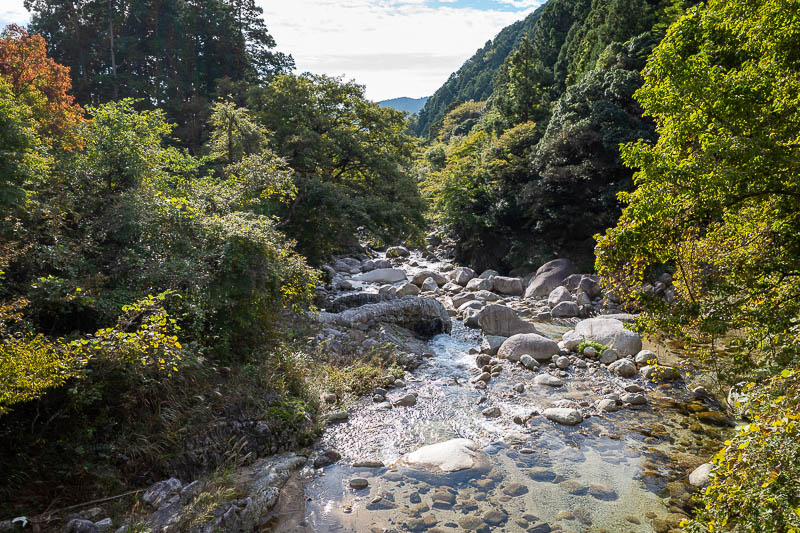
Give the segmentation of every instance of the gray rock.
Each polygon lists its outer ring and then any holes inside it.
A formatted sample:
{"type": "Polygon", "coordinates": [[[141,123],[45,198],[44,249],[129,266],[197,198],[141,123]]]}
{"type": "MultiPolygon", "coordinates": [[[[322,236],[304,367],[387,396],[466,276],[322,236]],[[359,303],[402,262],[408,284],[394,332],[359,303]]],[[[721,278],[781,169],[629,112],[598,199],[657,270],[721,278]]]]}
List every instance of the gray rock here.
{"type": "Polygon", "coordinates": [[[509,337],[523,333],[538,333],[535,327],[530,323],[520,319],[515,311],[508,307],[495,304],[486,306],[480,313],[479,320],[480,327],[486,335],[509,337]]]}
{"type": "Polygon", "coordinates": [[[113,527],[113,522],[110,517],[96,522],[94,524],[97,530],[101,533],[105,532],[113,527]]]}
{"type": "Polygon", "coordinates": [[[415,274],[412,279],[412,283],[418,286],[422,286],[422,285],[428,278],[432,278],[437,286],[441,286],[447,284],[447,279],[442,275],[433,271],[428,270],[424,270],[415,274]]]}
{"type": "Polygon", "coordinates": [[[646,398],[643,394],[639,393],[627,393],[621,396],[621,401],[628,404],[633,405],[645,405],[647,402],[646,398]]]}
{"type": "Polygon", "coordinates": [[[569,318],[579,316],[581,312],[579,307],[577,303],[569,301],[571,302],[562,302],[555,306],[550,312],[553,318],[569,318]]]}
{"type": "Polygon", "coordinates": [[[428,277],[422,284],[420,288],[424,291],[435,291],[439,288],[436,282],[433,277],[428,277]]]}
{"type": "Polygon", "coordinates": [[[493,284],[492,280],[488,279],[480,278],[474,278],[468,282],[466,286],[467,290],[475,291],[484,290],[491,291],[493,288],[493,284]]]}
{"type": "Polygon", "coordinates": [[[580,343],[584,341],[584,338],[573,330],[568,330],[562,337],[562,341],[564,344],[564,348],[570,351],[574,351],[580,343]]]}
{"type": "Polygon", "coordinates": [[[640,336],[636,333],[625,328],[624,324],[619,320],[602,317],[584,319],[575,326],[575,333],[587,340],[591,340],[615,349],[621,356],[633,355],[639,352],[642,347],[642,342],[640,336]]]}
{"type": "Polygon", "coordinates": [[[689,484],[694,487],[703,487],[708,484],[713,467],[713,463],[704,463],[698,467],[689,474],[689,484]]]}
{"type": "Polygon", "coordinates": [[[567,288],[563,286],[559,286],[552,290],[549,294],[547,302],[550,308],[555,308],[559,304],[563,302],[573,302],[572,296],[567,288]]]}
{"type": "Polygon", "coordinates": [[[544,410],[542,414],[548,419],[554,422],[565,425],[572,426],[579,424],[584,418],[578,410],[570,408],[549,408],[544,410]]]}
{"type": "Polygon", "coordinates": [[[541,266],[537,271],[535,275],[526,289],[524,297],[529,298],[548,296],[552,290],[561,285],[563,280],[570,275],[574,273],[574,266],[570,260],[566,259],[556,259],[541,266]]]}
{"type": "Polygon", "coordinates": [[[600,295],[601,291],[601,286],[599,281],[589,276],[583,276],[578,285],[577,290],[582,293],[587,295],[591,299],[596,297],[600,295]]]}
{"type": "Polygon", "coordinates": [[[327,448],[317,454],[313,461],[314,468],[321,468],[333,464],[341,459],[341,454],[336,450],[332,448],[327,448]]]}
{"type": "Polygon", "coordinates": [[[375,269],[381,269],[392,268],[392,266],[391,262],[385,259],[378,259],[373,261],[374,270],[375,269]]]}
{"type": "Polygon", "coordinates": [[[466,286],[469,281],[475,277],[475,272],[471,269],[467,267],[456,267],[451,273],[450,277],[453,282],[461,286],[466,286]]]}
{"type": "Polygon", "coordinates": [[[602,351],[599,361],[599,363],[608,365],[616,361],[619,357],[618,353],[614,348],[610,348],[602,351]]]}
{"type": "Polygon", "coordinates": [[[534,384],[541,385],[553,387],[560,387],[564,385],[564,382],[560,379],[556,377],[549,374],[539,374],[534,379],[534,384]]]}
{"type": "Polygon", "coordinates": [[[392,283],[400,281],[405,281],[407,278],[405,273],[402,269],[388,268],[380,268],[371,271],[359,274],[353,277],[353,280],[362,282],[383,283],[392,283]]]}
{"type": "Polygon", "coordinates": [[[366,488],[370,485],[367,479],[361,478],[354,478],[350,480],[349,485],[352,488],[358,490],[366,488]]]}
{"type": "Polygon", "coordinates": [[[405,257],[409,257],[410,253],[408,249],[402,246],[395,246],[387,249],[386,256],[390,258],[405,257]]]}
{"type": "Polygon", "coordinates": [[[340,313],[320,313],[319,318],[322,323],[351,328],[372,323],[385,323],[397,325],[410,330],[423,337],[431,337],[440,333],[449,333],[452,326],[450,318],[444,306],[437,299],[408,296],[378,303],[365,305],[355,309],[350,309],[340,313]]]}
{"type": "Polygon", "coordinates": [[[500,300],[501,298],[500,296],[493,292],[485,290],[481,290],[474,293],[477,300],[484,302],[492,302],[500,300]]]}
{"type": "Polygon", "coordinates": [[[451,298],[453,306],[457,309],[467,302],[476,300],[475,293],[460,293],[455,295],[451,298]]]}
{"type": "Polygon", "coordinates": [[[493,286],[493,290],[501,294],[515,296],[521,296],[524,290],[521,278],[498,276],[492,277],[493,286]]]}
{"type": "Polygon", "coordinates": [[[413,393],[408,393],[393,403],[393,405],[398,406],[414,406],[417,402],[417,395],[413,393]]]}
{"type": "Polygon", "coordinates": [[[349,415],[347,410],[340,410],[334,411],[328,414],[327,419],[330,423],[343,422],[348,419],[349,415]]]}
{"type": "Polygon", "coordinates": [[[200,480],[196,480],[183,487],[181,491],[180,500],[181,504],[185,505],[191,501],[199,495],[203,491],[205,487],[205,483],[200,480]]]}
{"type": "Polygon", "coordinates": [[[80,519],[71,519],[66,525],[64,529],[64,533],[99,533],[99,530],[96,525],[92,522],[88,520],[80,519]]]}
{"type": "Polygon", "coordinates": [[[508,359],[512,361],[519,361],[522,354],[528,354],[538,361],[547,361],[560,352],[557,343],[550,339],[535,333],[525,333],[511,336],[503,343],[498,351],[498,357],[508,359]]]}
{"type": "Polygon", "coordinates": [[[597,407],[598,411],[603,412],[614,412],[620,410],[621,408],[615,400],[611,399],[602,399],[597,403],[597,407]]]}
{"type": "Polygon", "coordinates": [[[558,356],[560,357],[556,358],[555,363],[558,368],[563,370],[569,367],[570,363],[570,361],[568,357],[564,356],[558,356]]]}
{"type": "Polygon", "coordinates": [[[489,418],[495,418],[500,416],[501,414],[500,408],[496,406],[494,406],[483,410],[482,413],[483,416],[489,418]]]}
{"type": "Polygon", "coordinates": [[[480,327],[479,317],[481,313],[477,310],[473,309],[469,309],[464,312],[464,325],[470,328],[474,328],[476,329],[480,327]]]}
{"type": "Polygon", "coordinates": [[[179,501],[180,497],[180,493],[182,486],[181,482],[175,478],[169,478],[169,479],[157,482],[150,486],[142,495],[141,500],[153,507],[158,508],[165,504],[179,501]]]}
{"type": "Polygon", "coordinates": [[[539,364],[533,357],[528,354],[522,354],[519,361],[523,366],[529,369],[533,370],[538,368],[539,364]]]}
{"type": "Polygon", "coordinates": [[[506,336],[490,335],[485,335],[482,341],[480,348],[481,353],[492,355],[496,355],[499,349],[502,344],[507,338],[506,336]]]}
{"type": "Polygon", "coordinates": [[[405,282],[401,286],[397,287],[395,291],[395,295],[400,297],[407,296],[414,296],[419,295],[421,291],[419,287],[411,283],[405,282]]]}
{"type": "Polygon", "coordinates": [[[655,353],[649,350],[640,350],[635,356],[634,361],[636,364],[641,366],[651,364],[650,362],[657,362],[657,357],[655,353]]]}
{"type": "Polygon", "coordinates": [[[637,372],[635,364],[631,360],[627,359],[621,359],[614,362],[609,365],[609,371],[621,377],[628,378],[635,376],[637,372]]]}
{"type": "Polygon", "coordinates": [[[640,373],[645,380],[656,382],[667,382],[681,379],[680,373],[673,367],[659,365],[657,366],[652,366],[648,365],[641,368],[640,373]]]}
{"type": "Polygon", "coordinates": [[[580,292],[575,296],[575,302],[580,306],[587,307],[592,305],[591,299],[586,293],[580,292]]]}
{"type": "Polygon", "coordinates": [[[479,277],[482,279],[489,279],[496,276],[499,276],[499,272],[496,271],[491,269],[488,269],[481,273],[479,277]]]}

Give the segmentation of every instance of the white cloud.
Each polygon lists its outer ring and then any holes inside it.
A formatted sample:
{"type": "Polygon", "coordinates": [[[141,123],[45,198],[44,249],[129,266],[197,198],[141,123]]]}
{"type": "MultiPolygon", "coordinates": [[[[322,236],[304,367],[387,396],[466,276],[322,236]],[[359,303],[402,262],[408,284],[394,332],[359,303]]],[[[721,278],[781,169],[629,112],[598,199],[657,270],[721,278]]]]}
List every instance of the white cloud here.
{"type": "Polygon", "coordinates": [[[516,6],[520,11],[483,10],[445,5],[431,6],[424,0],[293,0],[289,1],[259,0],[259,4],[264,10],[268,28],[278,43],[279,49],[292,54],[296,61],[298,70],[344,76],[365,85],[367,97],[377,100],[401,96],[418,97],[430,95],[479,48],[506,26],[530,13],[543,0],[501,0],[516,6]]]}
{"type": "MultiPolygon", "coordinates": [[[[430,95],[479,48],[506,26],[524,17],[545,0],[495,0],[499,3],[517,10],[459,8],[457,0],[438,0],[435,6],[428,0],[256,0],[264,10],[268,28],[277,41],[280,50],[292,54],[299,70],[332,75],[341,75],[365,85],[367,97],[378,100],[401,96],[418,97],[430,95]]],[[[23,6],[23,0],[0,0],[0,24],[28,23],[29,15],[23,6]]]]}

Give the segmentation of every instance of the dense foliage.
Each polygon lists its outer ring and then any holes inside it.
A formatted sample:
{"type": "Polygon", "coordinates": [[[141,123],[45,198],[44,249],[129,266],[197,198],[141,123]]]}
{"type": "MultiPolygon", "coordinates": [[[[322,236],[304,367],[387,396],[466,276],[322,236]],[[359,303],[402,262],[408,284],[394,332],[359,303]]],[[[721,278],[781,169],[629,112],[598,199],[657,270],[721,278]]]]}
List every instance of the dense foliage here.
{"type": "Polygon", "coordinates": [[[597,268],[623,297],[636,298],[649,312],[640,326],[651,332],[661,331],[697,345],[698,355],[721,370],[724,377],[781,375],[769,384],[748,387],[753,421],[719,456],[714,481],[701,500],[705,504],[694,530],[789,531],[798,529],[800,489],[797,484],[797,368],[800,349],[800,303],[797,280],[800,275],[800,98],[800,20],[796,4],[781,0],[718,0],[691,10],[674,25],[651,56],[644,71],[645,83],[635,96],[658,125],[659,141],[630,143],[622,149],[626,163],[636,168],[636,191],[622,196],[627,205],[618,224],[599,239],[597,268]],[[674,269],[676,300],[670,307],[637,292],[656,268],[674,269]]]}
{"type": "Polygon", "coordinates": [[[420,113],[414,132],[421,137],[435,137],[438,133],[439,125],[447,113],[460,104],[469,101],[484,101],[492,94],[495,76],[510,53],[518,46],[520,41],[535,25],[542,11],[542,7],[523,20],[514,23],[501,30],[494,39],[489,41],[469,59],[431,96],[420,113]]]}
{"type": "Polygon", "coordinates": [[[423,205],[411,172],[416,145],[413,139],[404,133],[406,125],[403,112],[381,106],[365,99],[363,86],[322,75],[281,75],[268,86],[251,89],[248,104],[256,118],[273,134],[270,143],[274,151],[283,157],[293,170],[296,193],[292,201],[278,206],[279,228],[297,241],[299,250],[312,261],[317,261],[336,251],[345,250],[354,243],[354,235],[377,244],[416,238],[423,224],[423,205]]]}
{"type": "Polygon", "coordinates": [[[51,58],[70,69],[74,94],[80,103],[93,105],[126,97],[141,99],[140,105],[163,109],[169,121],[178,124],[175,134],[186,145],[196,150],[201,144],[210,105],[217,94],[219,80],[224,78],[233,81],[266,81],[274,74],[289,71],[294,65],[292,57],[273,51],[276,42],[268,32],[260,8],[251,0],[175,0],[154,3],[146,0],[26,0],[25,5],[32,13],[30,31],[41,35],[47,41],[51,58]]]}
{"type": "Polygon", "coordinates": [[[569,257],[587,270],[593,262],[594,234],[614,224],[621,210],[616,193],[632,190],[631,170],[623,166],[617,145],[640,138],[653,140],[655,132],[651,121],[641,118],[641,110],[632,93],[643,83],[639,71],[664,30],[665,24],[681,14],[683,1],[603,0],[572,2],[553,0],[539,9],[534,24],[500,66],[487,103],[479,118],[463,114],[469,102],[453,107],[438,125],[437,137],[427,154],[443,154],[447,161],[431,167],[429,158],[420,160],[417,170],[426,184],[424,188],[433,205],[433,217],[453,230],[458,241],[457,258],[476,267],[530,268],[556,256],[569,257]],[[466,170],[457,159],[465,153],[477,154],[474,133],[482,131],[479,170],[471,175],[458,175],[466,170]],[[467,203],[439,197],[454,187],[434,184],[439,179],[468,191],[482,191],[467,203]]]}

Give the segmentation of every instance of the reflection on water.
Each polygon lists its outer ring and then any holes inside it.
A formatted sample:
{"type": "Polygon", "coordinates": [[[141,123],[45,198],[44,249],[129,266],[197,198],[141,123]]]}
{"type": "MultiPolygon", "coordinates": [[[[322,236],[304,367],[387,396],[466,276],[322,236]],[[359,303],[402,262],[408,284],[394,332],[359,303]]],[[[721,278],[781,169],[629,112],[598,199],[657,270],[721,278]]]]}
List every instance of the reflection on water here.
{"type": "MultiPolygon", "coordinates": [[[[435,357],[406,378],[407,389],[418,392],[417,406],[384,409],[365,398],[347,422],[327,428],[322,442],[342,452],[343,460],[310,479],[306,488],[308,523],[317,532],[412,531],[556,531],[650,532],[664,518],[680,519],[673,512],[685,507],[689,497],[683,483],[687,469],[712,453],[719,436],[713,428],[699,427],[685,406],[686,392],[678,389],[648,390],[649,405],[589,418],[576,427],[558,426],[535,414],[558,400],[592,402],[608,392],[619,392],[624,383],[607,376],[589,375],[586,370],[570,368],[565,387],[558,389],[532,386],[532,373],[506,361],[501,375],[491,380],[487,391],[474,390],[469,380],[474,377],[474,356],[467,351],[480,343],[480,334],[454,321],[453,335],[439,335],[429,343],[435,357]],[[477,441],[488,455],[492,470],[475,475],[440,477],[387,468],[356,468],[349,466],[354,460],[379,459],[389,466],[401,455],[421,446],[461,437],[477,441]],[[488,406],[500,406],[502,416],[488,420],[480,412],[488,406]],[[349,480],[355,477],[367,478],[369,487],[359,490],[350,489],[349,480]],[[515,414],[529,420],[523,425],[512,422],[515,414]],[[513,390],[520,382],[525,388],[523,392],[513,390]]],[[[389,398],[397,398],[407,391],[390,391],[389,398]]]]}

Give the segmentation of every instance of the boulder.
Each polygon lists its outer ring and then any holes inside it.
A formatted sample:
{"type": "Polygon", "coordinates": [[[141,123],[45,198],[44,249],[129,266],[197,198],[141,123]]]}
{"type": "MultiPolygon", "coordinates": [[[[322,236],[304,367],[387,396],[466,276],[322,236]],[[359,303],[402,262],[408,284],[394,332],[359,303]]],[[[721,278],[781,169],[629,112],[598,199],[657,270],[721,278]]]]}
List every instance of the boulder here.
{"type": "Polygon", "coordinates": [[[409,257],[410,253],[408,249],[402,246],[395,246],[387,249],[386,254],[387,258],[409,257]]]}
{"type": "Polygon", "coordinates": [[[584,276],[584,274],[573,274],[568,276],[562,281],[562,285],[568,289],[571,292],[576,290],[581,280],[584,276]]]}
{"type": "MultiPolygon", "coordinates": [[[[64,533],[99,533],[99,529],[94,523],[89,520],[81,519],[71,519],[66,525],[64,529],[64,533]]],[[[13,528],[12,531],[16,530],[16,528],[13,528]]]]}
{"type": "Polygon", "coordinates": [[[554,318],[566,318],[575,317],[580,314],[580,308],[577,303],[570,301],[565,301],[560,303],[551,309],[551,316],[554,318]]]}
{"type": "Polygon", "coordinates": [[[569,351],[574,351],[584,340],[582,336],[578,334],[573,330],[568,330],[562,337],[562,341],[564,344],[564,348],[569,351]]]}
{"type": "Polygon", "coordinates": [[[158,508],[167,503],[171,503],[173,499],[178,502],[182,484],[177,478],[170,478],[169,479],[157,482],[150,486],[141,497],[142,501],[156,508],[158,508]]]}
{"type": "Polygon", "coordinates": [[[490,302],[497,301],[501,299],[501,297],[495,293],[487,290],[480,290],[474,293],[476,299],[480,300],[484,302],[490,302]]]}
{"type": "Polygon", "coordinates": [[[457,267],[452,271],[450,275],[450,279],[455,283],[461,286],[466,286],[468,282],[474,278],[476,274],[473,270],[467,267],[457,267]]]}
{"type": "Polygon", "coordinates": [[[401,457],[396,464],[400,466],[431,471],[435,473],[449,473],[479,467],[487,464],[487,459],[476,443],[470,439],[458,438],[422,447],[401,457]]]}
{"type": "Polygon", "coordinates": [[[621,405],[618,405],[617,401],[612,399],[601,399],[597,404],[597,410],[601,412],[615,412],[621,409],[621,405]]]}
{"type": "Polygon", "coordinates": [[[646,365],[651,363],[649,362],[657,362],[657,357],[655,353],[649,350],[642,350],[635,355],[634,362],[638,365],[646,365]]]}
{"type": "Polygon", "coordinates": [[[499,276],[499,272],[496,271],[491,269],[487,269],[489,270],[486,270],[480,274],[479,278],[484,279],[489,279],[495,276],[499,276]]]}
{"type": "Polygon", "coordinates": [[[637,372],[635,364],[631,360],[627,359],[621,359],[614,362],[609,365],[609,369],[612,373],[621,377],[628,378],[635,376],[637,372]]]}
{"type": "Polygon", "coordinates": [[[392,268],[392,266],[391,262],[385,259],[378,259],[373,261],[373,265],[374,269],[381,269],[392,268]]]}
{"type": "Polygon", "coordinates": [[[534,383],[538,385],[548,386],[553,387],[560,387],[564,385],[564,382],[560,379],[556,377],[549,374],[539,374],[534,379],[534,383]]]}
{"type": "Polygon", "coordinates": [[[422,291],[432,292],[437,290],[439,286],[433,277],[428,277],[422,284],[420,287],[422,291]]]}
{"type": "Polygon", "coordinates": [[[406,282],[395,290],[395,295],[400,297],[407,296],[415,296],[420,294],[420,288],[415,285],[411,283],[406,282]]]}
{"type": "Polygon", "coordinates": [[[324,312],[319,315],[320,321],[327,324],[351,328],[378,323],[394,324],[412,331],[422,337],[428,338],[440,333],[449,333],[452,326],[450,318],[444,306],[437,299],[411,296],[386,301],[362,306],[339,313],[330,313],[324,312]]]}
{"type": "Polygon", "coordinates": [[[689,484],[694,487],[703,487],[708,484],[713,467],[713,463],[704,463],[698,467],[689,474],[689,484]]]}
{"type": "Polygon", "coordinates": [[[547,408],[542,414],[548,419],[554,422],[565,425],[572,426],[579,424],[584,418],[578,410],[571,408],[547,408]]]}
{"type": "Polygon", "coordinates": [[[483,339],[480,348],[481,353],[491,355],[496,355],[499,349],[502,344],[507,338],[506,336],[486,335],[483,339]]]}
{"type": "Polygon", "coordinates": [[[392,283],[400,281],[405,281],[407,278],[405,273],[402,269],[388,268],[377,268],[374,270],[359,274],[353,277],[353,280],[362,282],[385,283],[392,283]]]}
{"type": "Polygon", "coordinates": [[[490,279],[493,283],[493,290],[498,293],[506,295],[517,296],[521,296],[524,291],[524,287],[520,278],[500,276],[496,276],[490,279]]]}
{"type": "Polygon", "coordinates": [[[460,293],[452,296],[451,300],[454,308],[458,309],[465,303],[476,299],[475,293],[460,293]]]}
{"type": "Polygon", "coordinates": [[[636,333],[627,329],[621,321],[604,317],[597,317],[584,320],[578,323],[575,328],[575,333],[587,340],[591,340],[615,349],[619,355],[624,356],[637,354],[642,348],[642,344],[641,337],[636,333]]]}
{"type": "Polygon", "coordinates": [[[412,279],[412,283],[420,287],[429,277],[433,279],[437,286],[442,286],[447,283],[447,279],[442,275],[438,273],[428,270],[424,270],[415,274],[412,279]]]}
{"type": "Polygon", "coordinates": [[[532,357],[528,354],[522,354],[520,357],[519,362],[525,367],[531,370],[537,369],[539,367],[539,363],[532,357]]]}
{"type": "Polygon", "coordinates": [[[646,397],[640,393],[627,393],[623,395],[620,400],[631,405],[646,405],[647,401],[646,397]]]}
{"type": "Polygon", "coordinates": [[[551,291],[548,297],[548,304],[551,309],[556,307],[559,304],[563,302],[573,302],[572,296],[567,288],[563,286],[559,286],[551,291]]]}
{"type": "Polygon", "coordinates": [[[488,279],[480,278],[474,278],[468,282],[466,286],[467,290],[477,291],[484,290],[491,291],[493,288],[493,284],[492,280],[488,279]]]}
{"type": "Polygon", "coordinates": [[[529,298],[548,296],[552,290],[561,285],[563,280],[575,272],[574,266],[570,260],[562,258],[563,259],[556,259],[545,264],[540,267],[526,289],[524,297],[529,298]]]}
{"type": "Polygon", "coordinates": [[[535,327],[531,324],[519,318],[516,312],[512,309],[508,307],[496,304],[492,304],[487,306],[480,312],[479,321],[480,326],[485,335],[490,335],[508,337],[522,333],[538,333],[535,327]]]}
{"type": "Polygon", "coordinates": [[[619,359],[619,355],[617,351],[613,348],[609,348],[602,351],[599,361],[601,364],[605,364],[607,365],[613,363],[619,359]]]}
{"type": "Polygon", "coordinates": [[[465,303],[458,308],[458,313],[464,313],[468,309],[481,310],[485,305],[484,303],[477,300],[473,300],[465,303]]]}
{"type": "Polygon", "coordinates": [[[547,361],[560,352],[557,343],[550,339],[536,333],[524,333],[511,336],[501,345],[498,351],[498,357],[508,359],[512,361],[519,361],[522,354],[528,354],[538,361],[547,361]]]}
{"type": "Polygon", "coordinates": [[[640,373],[645,380],[656,382],[667,382],[681,379],[680,372],[673,367],[659,365],[657,366],[646,365],[640,369],[640,373]]]}
{"type": "Polygon", "coordinates": [[[593,277],[589,276],[583,276],[579,283],[578,282],[577,290],[585,294],[590,298],[594,298],[600,295],[601,291],[601,286],[599,281],[593,277]]]}

